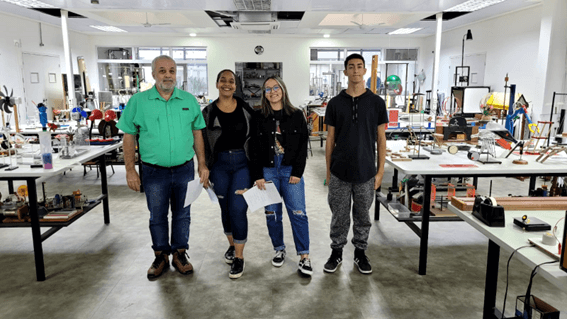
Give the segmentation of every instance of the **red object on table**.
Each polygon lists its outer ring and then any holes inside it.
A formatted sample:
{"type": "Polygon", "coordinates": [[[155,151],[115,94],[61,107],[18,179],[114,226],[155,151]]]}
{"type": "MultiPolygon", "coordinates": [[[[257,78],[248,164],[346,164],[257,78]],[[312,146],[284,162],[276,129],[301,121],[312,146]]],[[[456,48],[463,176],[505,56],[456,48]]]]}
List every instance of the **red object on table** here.
{"type": "Polygon", "coordinates": [[[477,165],[471,164],[438,164],[442,167],[447,168],[463,168],[478,167],[477,165]]]}

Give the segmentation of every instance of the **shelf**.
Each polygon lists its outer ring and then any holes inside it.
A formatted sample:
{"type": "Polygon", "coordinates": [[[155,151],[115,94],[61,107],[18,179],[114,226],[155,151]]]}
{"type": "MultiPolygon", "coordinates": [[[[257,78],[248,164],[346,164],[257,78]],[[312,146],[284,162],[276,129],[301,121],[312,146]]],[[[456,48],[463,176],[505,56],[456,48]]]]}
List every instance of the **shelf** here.
{"type": "MultiPolygon", "coordinates": [[[[99,205],[106,196],[107,195],[101,195],[95,199],[94,202],[84,207],[82,212],[76,215],[69,220],[65,221],[60,221],[40,222],[40,227],[66,227],[70,225],[87,213],[89,212],[98,205],[99,205]]],[[[7,223],[0,223],[0,228],[31,227],[31,222],[7,223]]]]}
{"type": "MultiPolygon", "coordinates": [[[[422,216],[411,216],[408,218],[399,218],[397,213],[389,210],[388,207],[389,204],[400,204],[399,206],[398,207],[405,212],[410,212],[406,206],[401,204],[395,199],[389,201],[386,196],[382,192],[377,192],[376,196],[376,200],[383,205],[386,210],[395,218],[400,222],[422,222],[422,216]]],[[[456,221],[463,221],[459,216],[451,217],[446,217],[440,216],[442,217],[434,216],[430,215],[429,220],[431,222],[456,221]]]]}

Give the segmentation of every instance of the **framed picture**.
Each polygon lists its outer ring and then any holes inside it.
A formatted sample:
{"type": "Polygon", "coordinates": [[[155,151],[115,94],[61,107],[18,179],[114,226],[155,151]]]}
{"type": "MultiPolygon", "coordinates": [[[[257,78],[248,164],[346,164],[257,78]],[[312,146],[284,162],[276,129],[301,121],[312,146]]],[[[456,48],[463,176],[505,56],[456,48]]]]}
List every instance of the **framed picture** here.
{"type": "Polygon", "coordinates": [[[30,83],[39,83],[39,73],[32,72],[31,74],[30,72],[30,83]]]}
{"type": "Polygon", "coordinates": [[[54,73],[49,73],[49,83],[56,83],[56,74],[54,73]]]}

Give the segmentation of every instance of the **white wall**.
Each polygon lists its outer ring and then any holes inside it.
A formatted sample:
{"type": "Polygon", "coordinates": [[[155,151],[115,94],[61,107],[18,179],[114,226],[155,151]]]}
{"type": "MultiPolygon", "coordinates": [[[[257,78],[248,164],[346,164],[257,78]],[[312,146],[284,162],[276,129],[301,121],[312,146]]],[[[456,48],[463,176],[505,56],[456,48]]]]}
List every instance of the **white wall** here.
{"type": "MultiPolygon", "coordinates": [[[[299,105],[309,96],[310,72],[309,74],[310,47],[331,47],[374,48],[417,48],[420,41],[417,37],[392,37],[380,35],[372,38],[324,38],[320,37],[310,38],[275,36],[224,37],[195,38],[185,37],[138,37],[129,35],[123,36],[91,36],[91,51],[95,51],[95,46],[207,46],[208,53],[209,98],[214,99],[219,96],[215,85],[216,75],[221,70],[227,68],[234,70],[235,62],[283,62],[283,78],[288,88],[292,104],[299,105]],[[265,52],[261,55],[255,55],[254,50],[256,45],[262,45],[265,52]]],[[[91,81],[91,85],[98,85],[98,82],[91,81]]]]}
{"type": "MultiPolygon", "coordinates": [[[[516,92],[524,94],[527,100],[536,100],[540,93],[535,90],[534,83],[534,78],[536,74],[536,63],[538,56],[539,33],[541,17],[541,5],[528,9],[516,12],[442,33],[441,56],[439,68],[439,92],[450,95],[449,89],[452,84],[452,79],[447,76],[451,57],[461,56],[462,40],[469,28],[473,35],[473,41],[466,41],[465,48],[465,66],[467,55],[486,53],[486,63],[484,85],[490,86],[492,91],[504,92],[504,79],[507,73],[510,79],[509,84],[516,84],[516,92]]],[[[435,43],[435,36],[422,39],[423,57],[424,55],[423,65],[427,74],[432,74],[435,43]]],[[[427,82],[427,89],[432,89],[431,76],[427,82]]]]}
{"type": "MultiPolygon", "coordinates": [[[[20,17],[13,16],[0,13],[0,55],[0,85],[5,85],[9,90],[14,89],[14,97],[22,97],[24,93],[23,91],[22,72],[22,52],[54,56],[59,56],[60,62],[61,73],[66,72],[65,59],[63,48],[62,32],[60,27],[42,23],[43,42],[44,46],[39,46],[40,41],[39,30],[39,22],[37,22],[20,17]],[[19,42],[19,47],[14,44],[15,40],[19,42]]],[[[96,68],[94,57],[94,52],[89,46],[83,45],[89,42],[89,37],[85,35],[74,32],[69,33],[74,72],[78,75],[77,56],[84,56],[87,62],[88,72],[92,84],[93,80],[93,75],[96,68]]]]}

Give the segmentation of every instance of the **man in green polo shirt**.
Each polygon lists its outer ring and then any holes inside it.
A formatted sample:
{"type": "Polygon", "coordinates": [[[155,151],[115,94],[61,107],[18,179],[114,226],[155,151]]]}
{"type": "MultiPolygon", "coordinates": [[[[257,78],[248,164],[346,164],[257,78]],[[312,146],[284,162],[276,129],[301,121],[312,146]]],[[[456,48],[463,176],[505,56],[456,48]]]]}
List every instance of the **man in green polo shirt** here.
{"type": "Polygon", "coordinates": [[[135,169],[135,155],[136,135],[139,136],[139,152],[142,162],[143,184],[150,213],[149,225],[155,258],[147,273],[148,279],[156,278],[162,274],[165,268],[169,266],[169,254],[172,253],[172,264],[181,274],[189,274],[193,272],[193,267],[189,261],[187,251],[188,247],[190,218],[190,206],[184,207],[185,196],[188,182],[194,179],[194,167],[193,158],[196,152],[198,163],[198,172],[201,182],[207,188],[209,172],[206,166],[204,152],[204,142],[201,130],[206,126],[196,98],[191,94],[176,88],[176,73],[177,67],[175,61],[170,56],[159,56],[152,61],[152,75],[156,82],[152,89],[135,94],[129,101],[117,125],[124,133],[124,148],[127,184],[131,190],[140,191],[140,178],[135,169]],[[172,214],[171,244],[169,238],[168,210],[170,201],[172,214]]]}

